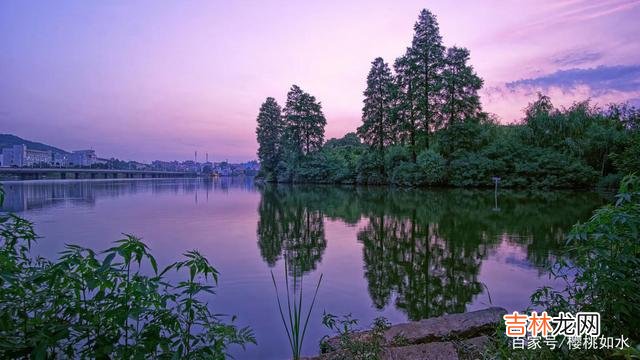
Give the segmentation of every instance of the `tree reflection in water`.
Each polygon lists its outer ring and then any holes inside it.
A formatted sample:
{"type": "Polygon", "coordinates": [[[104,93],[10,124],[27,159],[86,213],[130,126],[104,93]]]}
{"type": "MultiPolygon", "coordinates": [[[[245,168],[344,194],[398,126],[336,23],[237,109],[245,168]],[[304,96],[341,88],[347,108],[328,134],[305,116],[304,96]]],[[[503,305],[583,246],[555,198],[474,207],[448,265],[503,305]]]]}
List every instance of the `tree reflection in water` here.
{"type": "Polygon", "coordinates": [[[290,274],[300,276],[314,270],[321,261],[327,242],[324,229],[324,218],[337,219],[349,224],[363,223],[357,234],[357,239],[363,246],[364,273],[367,280],[370,297],[375,307],[381,309],[392,303],[414,320],[462,311],[484,289],[478,278],[482,261],[504,241],[525,249],[528,261],[534,266],[542,267],[548,263],[563,243],[563,233],[577,220],[586,218],[591,211],[604,201],[596,194],[567,192],[523,192],[505,191],[500,194],[500,212],[491,211],[495,207],[493,191],[467,190],[408,190],[384,188],[313,186],[287,186],[267,184],[261,188],[261,201],[259,206],[258,243],[263,259],[272,267],[283,255],[287,261],[290,274]]]}
{"type": "Polygon", "coordinates": [[[315,269],[317,264],[321,261],[327,242],[325,237],[323,215],[320,210],[311,208],[307,204],[318,200],[316,192],[300,192],[280,187],[270,186],[263,191],[259,209],[259,219],[257,230],[261,255],[270,266],[274,266],[278,259],[282,256],[286,259],[290,275],[301,276],[315,269]]]}

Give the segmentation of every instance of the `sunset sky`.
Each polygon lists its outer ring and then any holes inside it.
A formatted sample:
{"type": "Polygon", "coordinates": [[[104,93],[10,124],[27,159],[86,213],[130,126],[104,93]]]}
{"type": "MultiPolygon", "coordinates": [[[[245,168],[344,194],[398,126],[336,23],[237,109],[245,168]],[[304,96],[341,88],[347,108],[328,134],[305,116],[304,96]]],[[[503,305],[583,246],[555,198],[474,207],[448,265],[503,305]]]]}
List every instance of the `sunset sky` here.
{"type": "Polygon", "coordinates": [[[640,0],[467,1],[156,1],[44,1],[8,0],[0,2],[0,133],[9,133],[69,150],[94,148],[100,156],[142,161],[192,159],[195,150],[215,160],[245,161],[256,158],[255,120],[259,106],[267,96],[274,96],[282,106],[289,86],[296,84],[317,97],[322,103],[327,122],[326,137],[338,137],[358,127],[366,76],[372,60],[379,55],[391,63],[411,42],[413,26],[422,7],[437,15],[444,44],[468,47],[476,72],[486,81],[481,98],[485,110],[497,114],[504,124],[520,119],[523,107],[540,91],[548,93],[557,106],[590,97],[599,104],[625,100],[640,106],[640,0]]]}

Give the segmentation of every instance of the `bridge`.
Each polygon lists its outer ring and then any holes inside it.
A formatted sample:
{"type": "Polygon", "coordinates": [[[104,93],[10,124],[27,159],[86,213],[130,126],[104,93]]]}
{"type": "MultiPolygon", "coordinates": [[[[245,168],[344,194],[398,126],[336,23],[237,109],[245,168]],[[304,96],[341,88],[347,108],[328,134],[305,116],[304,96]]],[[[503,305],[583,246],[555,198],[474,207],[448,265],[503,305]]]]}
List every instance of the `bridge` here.
{"type": "Polygon", "coordinates": [[[53,179],[110,179],[153,178],[174,178],[179,177],[184,178],[198,176],[195,172],[162,171],[142,170],[108,169],[93,169],[71,168],[0,168],[0,178],[14,178],[22,180],[53,179]]]}

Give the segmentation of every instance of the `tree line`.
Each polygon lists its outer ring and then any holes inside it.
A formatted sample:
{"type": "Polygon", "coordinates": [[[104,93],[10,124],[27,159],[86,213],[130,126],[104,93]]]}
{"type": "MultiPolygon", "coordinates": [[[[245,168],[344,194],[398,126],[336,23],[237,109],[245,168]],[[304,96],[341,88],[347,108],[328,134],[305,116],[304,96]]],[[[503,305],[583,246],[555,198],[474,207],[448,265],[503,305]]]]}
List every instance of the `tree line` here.
{"type": "Polygon", "coordinates": [[[467,186],[490,186],[494,177],[501,177],[504,186],[573,188],[592,186],[597,183],[614,186],[623,174],[640,170],[640,112],[635,108],[619,103],[600,108],[586,100],[565,108],[556,108],[549,97],[542,94],[525,108],[524,118],[519,124],[500,125],[494,116],[483,111],[478,93],[484,83],[469,63],[470,53],[465,47],[444,47],[435,15],[424,9],[414,26],[414,35],[410,46],[391,66],[379,57],[373,61],[367,78],[361,124],[354,133],[324,142],[324,128],[326,121],[319,102],[294,84],[289,92],[284,110],[270,96],[260,108],[257,131],[261,169],[260,176],[269,181],[327,183],[391,184],[414,186],[434,185],[467,186]]]}

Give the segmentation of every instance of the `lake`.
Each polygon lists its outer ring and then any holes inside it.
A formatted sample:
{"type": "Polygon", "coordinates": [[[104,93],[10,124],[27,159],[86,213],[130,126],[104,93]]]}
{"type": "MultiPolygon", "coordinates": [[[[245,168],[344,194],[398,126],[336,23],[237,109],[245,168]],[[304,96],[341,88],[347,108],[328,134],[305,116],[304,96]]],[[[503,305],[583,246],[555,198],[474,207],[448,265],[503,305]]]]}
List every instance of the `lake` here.
{"type": "Polygon", "coordinates": [[[562,246],[565,232],[576,222],[588,219],[592,210],[607,201],[594,192],[525,192],[500,190],[496,200],[493,190],[412,190],[381,187],[290,186],[256,185],[251,178],[221,178],[212,180],[196,179],[53,181],[7,182],[3,184],[6,191],[4,210],[13,211],[34,222],[40,236],[34,252],[53,259],[69,243],[100,249],[106,248],[125,233],[141,236],[162,266],[174,261],[186,250],[199,249],[221,273],[217,294],[208,300],[215,312],[238,315],[239,324],[252,326],[259,346],[249,346],[245,352],[234,349],[233,353],[237,359],[283,359],[289,356],[288,341],[280,318],[271,274],[272,270],[283,296],[286,260],[289,275],[296,275],[296,287],[302,285],[308,305],[319,275],[323,276],[304,347],[304,354],[316,354],[321,337],[329,332],[320,325],[323,311],[339,315],[350,313],[366,327],[375,317],[384,316],[393,323],[500,305],[510,311],[526,309],[531,292],[543,285],[560,286],[543,270],[562,246]]]}

